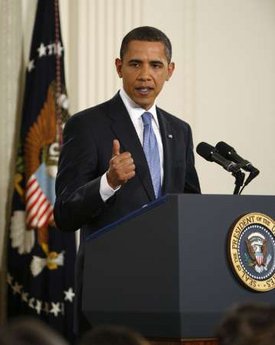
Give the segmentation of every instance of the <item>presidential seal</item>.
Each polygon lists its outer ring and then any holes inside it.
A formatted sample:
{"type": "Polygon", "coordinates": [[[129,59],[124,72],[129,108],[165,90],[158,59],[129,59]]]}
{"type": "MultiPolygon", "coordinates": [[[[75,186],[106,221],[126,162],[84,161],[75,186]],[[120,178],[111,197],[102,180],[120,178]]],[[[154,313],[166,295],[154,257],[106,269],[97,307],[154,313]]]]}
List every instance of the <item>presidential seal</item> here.
{"type": "Polygon", "coordinates": [[[250,289],[261,292],[265,292],[275,288],[275,224],[274,220],[265,214],[257,213],[250,213],[243,216],[237,220],[230,231],[228,240],[229,256],[229,260],[234,272],[244,285],[250,289]]]}

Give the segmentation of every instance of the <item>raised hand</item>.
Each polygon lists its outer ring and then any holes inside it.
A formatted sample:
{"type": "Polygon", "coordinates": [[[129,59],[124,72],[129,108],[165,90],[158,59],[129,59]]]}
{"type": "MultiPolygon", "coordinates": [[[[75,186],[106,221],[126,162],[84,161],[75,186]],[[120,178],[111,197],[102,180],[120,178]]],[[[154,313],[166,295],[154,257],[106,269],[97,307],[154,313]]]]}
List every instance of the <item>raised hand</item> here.
{"type": "Polygon", "coordinates": [[[114,189],[126,183],[127,181],[135,176],[135,165],[132,157],[130,152],[126,152],[120,153],[120,144],[119,140],[115,139],[114,138],[113,143],[112,157],[109,162],[109,168],[107,172],[107,180],[109,185],[114,189]]]}

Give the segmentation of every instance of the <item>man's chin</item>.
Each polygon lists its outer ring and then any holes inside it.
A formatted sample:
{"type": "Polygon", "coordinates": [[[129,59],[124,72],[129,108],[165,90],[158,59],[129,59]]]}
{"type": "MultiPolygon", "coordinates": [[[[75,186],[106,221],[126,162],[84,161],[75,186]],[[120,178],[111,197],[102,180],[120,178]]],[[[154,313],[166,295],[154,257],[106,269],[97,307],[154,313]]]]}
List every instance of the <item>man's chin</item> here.
{"type": "Polygon", "coordinates": [[[146,110],[150,109],[152,106],[154,102],[153,100],[152,102],[152,100],[145,97],[137,97],[139,98],[135,98],[134,101],[137,105],[146,110]]]}

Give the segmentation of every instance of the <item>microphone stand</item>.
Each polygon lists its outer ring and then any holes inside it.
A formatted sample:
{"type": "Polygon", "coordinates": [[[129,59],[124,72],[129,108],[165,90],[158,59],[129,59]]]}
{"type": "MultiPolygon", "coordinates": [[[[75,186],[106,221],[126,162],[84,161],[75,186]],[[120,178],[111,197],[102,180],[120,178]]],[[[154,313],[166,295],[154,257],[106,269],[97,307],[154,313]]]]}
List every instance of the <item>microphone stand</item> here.
{"type": "Polygon", "coordinates": [[[259,174],[259,170],[255,168],[249,175],[246,180],[239,194],[241,194],[241,193],[246,186],[259,174]]]}
{"type": "Polygon", "coordinates": [[[244,182],[245,176],[245,174],[240,170],[236,171],[238,172],[233,172],[232,174],[235,178],[235,188],[233,194],[236,195],[240,194],[240,189],[242,186],[244,182]]]}

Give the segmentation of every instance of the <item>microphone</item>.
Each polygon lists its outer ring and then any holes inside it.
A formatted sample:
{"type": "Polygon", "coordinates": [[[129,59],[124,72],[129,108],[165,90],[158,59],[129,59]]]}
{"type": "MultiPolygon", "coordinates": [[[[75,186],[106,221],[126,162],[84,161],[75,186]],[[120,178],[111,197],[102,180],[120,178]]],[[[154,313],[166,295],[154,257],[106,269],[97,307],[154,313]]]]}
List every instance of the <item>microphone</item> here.
{"type": "Polygon", "coordinates": [[[258,175],[260,171],[253,166],[250,162],[244,159],[238,155],[234,148],[222,141],[220,141],[216,146],[216,150],[225,158],[239,164],[242,169],[246,171],[251,173],[253,177],[254,178],[258,175]]]}
{"type": "Polygon", "coordinates": [[[225,158],[212,146],[204,142],[201,142],[197,147],[196,149],[197,153],[208,161],[217,163],[221,166],[226,170],[233,173],[236,173],[240,171],[240,166],[237,164],[225,158]]]}

